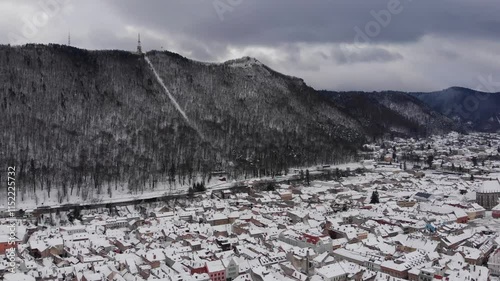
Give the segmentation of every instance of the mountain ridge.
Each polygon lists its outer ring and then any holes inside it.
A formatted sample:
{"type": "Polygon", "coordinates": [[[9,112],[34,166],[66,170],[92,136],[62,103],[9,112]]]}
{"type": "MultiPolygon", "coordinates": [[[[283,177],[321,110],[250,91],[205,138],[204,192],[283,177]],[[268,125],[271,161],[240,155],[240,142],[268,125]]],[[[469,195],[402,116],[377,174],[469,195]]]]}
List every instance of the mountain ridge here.
{"type": "Polygon", "coordinates": [[[415,92],[410,94],[425,103],[431,108],[455,121],[456,123],[463,124],[467,130],[472,130],[490,132],[496,132],[500,130],[500,92],[484,92],[462,87],[450,87],[441,91],[425,92],[415,92]]]}
{"type": "Polygon", "coordinates": [[[349,92],[319,91],[320,94],[330,98],[337,104],[342,107],[357,120],[362,120],[365,130],[374,136],[382,137],[407,136],[413,136],[422,137],[431,134],[439,134],[451,130],[461,131],[461,127],[444,116],[434,111],[421,101],[404,92],[391,91],[373,92],[349,92]]]}

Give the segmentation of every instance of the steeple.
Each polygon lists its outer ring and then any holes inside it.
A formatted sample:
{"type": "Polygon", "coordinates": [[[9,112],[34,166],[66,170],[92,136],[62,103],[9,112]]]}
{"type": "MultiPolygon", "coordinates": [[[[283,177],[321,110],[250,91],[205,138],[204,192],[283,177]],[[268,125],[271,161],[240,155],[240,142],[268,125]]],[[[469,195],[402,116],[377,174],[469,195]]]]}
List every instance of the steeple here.
{"type": "Polygon", "coordinates": [[[142,54],[142,50],[140,38],[140,32],[138,35],[138,39],[137,52],[138,54],[142,54]]]}

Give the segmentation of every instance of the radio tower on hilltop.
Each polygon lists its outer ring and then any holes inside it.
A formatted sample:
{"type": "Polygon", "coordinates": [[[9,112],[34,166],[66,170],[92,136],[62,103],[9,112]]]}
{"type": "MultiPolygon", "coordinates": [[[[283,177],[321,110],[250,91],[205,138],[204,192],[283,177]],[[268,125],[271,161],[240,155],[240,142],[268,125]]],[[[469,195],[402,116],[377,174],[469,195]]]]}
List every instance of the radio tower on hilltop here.
{"type": "Polygon", "coordinates": [[[140,38],[140,32],[138,35],[138,39],[137,52],[138,54],[142,54],[142,50],[140,38]]]}
{"type": "Polygon", "coordinates": [[[68,44],[66,45],[71,46],[71,40],[70,33],[68,33],[68,44]]]}

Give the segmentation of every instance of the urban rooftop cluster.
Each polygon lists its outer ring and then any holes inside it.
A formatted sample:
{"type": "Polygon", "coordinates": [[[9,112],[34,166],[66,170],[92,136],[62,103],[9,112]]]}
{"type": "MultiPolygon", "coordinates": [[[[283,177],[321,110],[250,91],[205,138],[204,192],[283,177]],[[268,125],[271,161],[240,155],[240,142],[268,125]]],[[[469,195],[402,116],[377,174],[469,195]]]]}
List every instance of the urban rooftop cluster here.
{"type": "Polygon", "coordinates": [[[477,281],[496,280],[500,273],[500,206],[498,200],[500,193],[500,136],[496,134],[452,134],[424,139],[398,139],[363,146],[359,154],[364,160],[339,167],[324,165],[308,169],[307,177],[298,169],[296,173],[302,175],[275,182],[249,181],[246,188],[219,190],[192,193],[180,199],[132,205],[111,205],[106,208],[74,209],[70,211],[42,212],[28,212],[16,219],[16,248],[8,246],[9,220],[3,219],[0,229],[0,277],[7,281],[34,280],[122,281],[143,280],[183,281],[257,281],[292,280],[306,281],[375,280],[426,280],[477,281]],[[15,273],[9,271],[8,251],[15,251],[16,266],[15,273]]]}

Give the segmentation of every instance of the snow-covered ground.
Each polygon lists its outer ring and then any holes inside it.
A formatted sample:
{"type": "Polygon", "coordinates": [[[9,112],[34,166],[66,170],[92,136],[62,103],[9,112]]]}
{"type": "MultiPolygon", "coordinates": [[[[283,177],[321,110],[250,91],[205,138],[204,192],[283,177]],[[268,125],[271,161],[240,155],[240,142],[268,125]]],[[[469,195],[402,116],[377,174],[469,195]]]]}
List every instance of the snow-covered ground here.
{"type": "MultiPolygon", "coordinates": [[[[30,194],[26,194],[23,199],[18,191],[15,209],[33,209],[40,206],[49,206],[53,207],[66,204],[85,203],[110,203],[128,201],[138,199],[145,199],[152,198],[164,195],[169,195],[186,194],[188,189],[192,185],[170,185],[167,183],[158,183],[154,190],[144,190],[143,192],[135,194],[130,192],[128,188],[125,184],[119,185],[115,191],[115,185],[111,186],[111,193],[109,195],[107,186],[102,188],[102,193],[98,194],[94,188],[88,186],[89,190],[88,200],[84,200],[76,194],[76,190],[67,196],[65,201],[61,203],[58,202],[58,188],[53,188],[49,197],[46,190],[37,190],[36,195],[30,194]]],[[[218,177],[213,177],[210,182],[206,184],[208,190],[226,189],[232,186],[237,180],[227,181],[219,181],[218,177]]],[[[331,170],[337,168],[344,170],[348,168],[352,170],[363,167],[360,163],[350,163],[335,165],[329,165],[331,170]]],[[[290,173],[286,176],[282,176],[278,179],[285,180],[298,174],[293,170],[306,170],[315,171],[319,165],[314,166],[295,168],[290,169],[290,173]]],[[[254,178],[245,180],[248,182],[263,180],[272,180],[272,177],[262,177],[260,178],[254,178]]],[[[6,209],[5,201],[0,203],[0,212],[6,209]]]]}
{"type": "Polygon", "coordinates": [[[500,233],[500,220],[498,219],[494,219],[492,216],[492,212],[490,211],[486,211],[485,214],[486,215],[482,218],[476,219],[472,221],[471,220],[471,225],[478,226],[486,226],[492,230],[497,231],[495,232],[500,233]]]}
{"type": "MultiPolygon", "coordinates": [[[[127,201],[138,199],[143,199],[152,198],[164,195],[174,195],[186,193],[189,187],[188,185],[183,186],[177,185],[170,186],[168,183],[158,184],[154,190],[145,190],[144,192],[136,194],[131,193],[125,185],[120,185],[116,191],[115,187],[111,187],[112,192],[111,195],[107,193],[107,188],[103,188],[103,194],[95,194],[95,191],[92,187],[89,196],[91,199],[84,201],[74,192],[74,195],[68,195],[68,200],[62,203],[58,202],[57,190],[54,188],[51,192],[51,196],[49,197],[46,190],[38,190],[36,196],[39,198],[35,199],[33,195],[26,195],[23,201],[20,197],[17,198],[16,209],[32,209],[39,206],[57,206],[66,204],[83,203],[109,203],[127,201]]],[[[208,189],[222,189],[230,187],[234,182],[222,182],[217,179],[213,179],[209,184],[208,189]]],[[[5,205],[0,205],[0,210],[4,209],[5,205]]]]}

